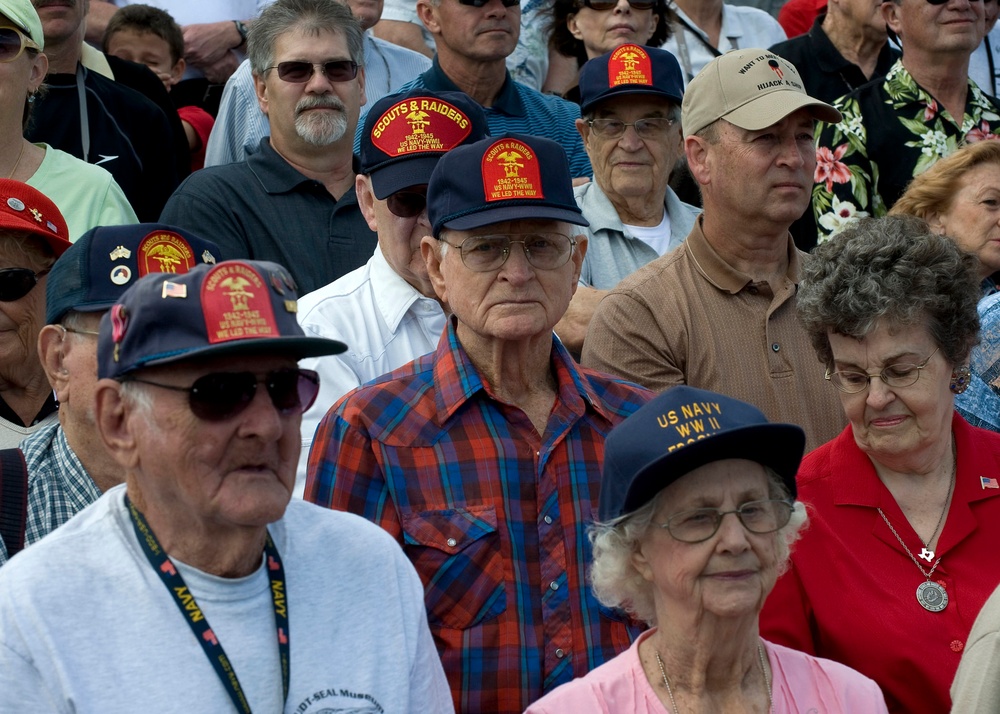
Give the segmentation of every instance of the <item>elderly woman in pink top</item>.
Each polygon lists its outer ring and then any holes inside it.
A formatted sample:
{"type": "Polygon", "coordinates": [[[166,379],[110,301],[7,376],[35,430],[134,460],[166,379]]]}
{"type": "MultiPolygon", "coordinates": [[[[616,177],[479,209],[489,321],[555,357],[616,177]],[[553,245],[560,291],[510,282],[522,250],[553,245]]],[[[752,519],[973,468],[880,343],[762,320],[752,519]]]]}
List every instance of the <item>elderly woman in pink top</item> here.
{"type": "Polygon", "coordinates": [[[529,707],[526,714],[741,712],[826,712],[875,714],[888,711],[881,692],[875,682],[838,663],[813,657],[760,639],[757,616],[788,559],[790,547],[807,518],[803,505],[795,500],[795,476],[804,449],[804,432],[795,425],[770,423],[757,408],[725,396],[681,385],[663,393],[616,427],[607,438],[598,523],[591,531],[594,555],[592,582],[598,600],[652,626],[624,653],[585,676],[558,688],[529,707]]]}

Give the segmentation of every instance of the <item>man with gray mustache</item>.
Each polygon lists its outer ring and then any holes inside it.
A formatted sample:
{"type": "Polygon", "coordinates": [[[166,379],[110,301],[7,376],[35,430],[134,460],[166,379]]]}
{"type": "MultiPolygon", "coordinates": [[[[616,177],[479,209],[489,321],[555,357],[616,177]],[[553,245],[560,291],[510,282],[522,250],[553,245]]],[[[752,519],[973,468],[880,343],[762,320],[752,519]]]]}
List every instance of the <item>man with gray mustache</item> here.
{"type": "Polygon", "coordinates": [[[227,257],[272,261],[286,266],[298,284],[300,294],[308,293],[365,264],[377,245],[376,234],[369,228],[359,208],[354,188],[357,165],[351,148],[361,106],[365,103],[362,29],[346,6],[327,0],[277,0],[263,11],[249,31],[247,46],[258,102],[270,125],[270,133],[244,161],[202,169],[185,180],[169,200],[160,218],[212,238],[227,257]]]}

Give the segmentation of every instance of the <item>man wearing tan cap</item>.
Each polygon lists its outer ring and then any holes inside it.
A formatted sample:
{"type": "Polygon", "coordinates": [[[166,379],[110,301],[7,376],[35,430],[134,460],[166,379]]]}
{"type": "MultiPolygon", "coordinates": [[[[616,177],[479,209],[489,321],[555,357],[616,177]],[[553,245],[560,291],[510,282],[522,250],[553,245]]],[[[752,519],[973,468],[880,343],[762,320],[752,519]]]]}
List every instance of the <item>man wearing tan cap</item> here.
{"type": "Polygon", "coordinates": [[[795,247],[787,229],[809,206],[815,163],[813,140],[816,119],[835,123],[840,117],[836,109],[807,95],[795,66],[765,49],[744,49],[716,58],[688,85],[681,107],[687,162],[702,191],[704,212],[683,245],[629,276],[602,301],[593,318],[582,355],[585,366],[615,373],[658,391],[683,383],[736,397],[760,408],[770,420],[795,423],[806,429],[808,449],[837,436],[844,423],[835,390],[829,390],[808,339],[795,317],[795,296],[802,254],[795,247]]]}

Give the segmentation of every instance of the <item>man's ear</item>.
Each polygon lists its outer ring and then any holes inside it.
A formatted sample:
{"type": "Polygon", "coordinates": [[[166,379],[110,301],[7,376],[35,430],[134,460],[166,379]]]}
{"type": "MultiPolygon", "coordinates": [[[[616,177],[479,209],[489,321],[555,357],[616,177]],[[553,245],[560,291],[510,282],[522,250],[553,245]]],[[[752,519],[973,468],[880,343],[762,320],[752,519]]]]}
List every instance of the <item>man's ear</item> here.
{"type": "Polygon", "coordinates": [[[61,325],[46,325],[40,331],[38,341],[38,351],[41,362],[49,382],[55,392],[58,401],[63,402],[67,400],[69,389],[69,372],[65,365],[65,355],[69,342],[65,338],[66,334],[61,325]]]}
{"type": "Polygon", "coordinates": [[[446,305],[447,303],[447,293],[445,283],[441,269],[441,257],[440,253],[441,247],[440,242],[432,236],[423,236],[421,243],[421,253],[427,267],[430,281],[440,301],[446,305]]]}
{"type": "Polygon", "coordinates": [[[416,4],[417,15],[421,22],[431,34],[436,35],[441,34],[441,26],[436,7],[428,0],[418,0],[416,4]]]}
{"type": "Polygon", "coordinates": [[[894,32],[897,36],[901,37],[900,7],[896,2],[892,1],[882,3],[880,10],[888,28],[894,32]]]}
{"type": "Polygon", "coordinates": [[[374,195],[370,178],[362,174],[356,175],[356,193],[359,207],[368,225],[372,231],[378,232],[377,220],[374,208],[376,198],[374,195]]]}
{"type": "Polygon", "coordinates": [[[138,462],[138,448],[133,430],[137,420],[131,415],[121,392],[122,385],[117,381],[105,378],[97,381],[95,397],[95,425],[101,440],[107,450],[120,465],[126,468],[134,467],[138,462]]]}
{"type": "Polygon", "coordinates": [[[258,104],[262,112],[266,115],[268,114],[268,105],[267,88],[265,80],[255,72],[253,74],[253,78],[258,104]]]}
{"type": "Polygon", "coordinates": [[[709,144],[704,138],[694,135],[684,137],[684,150],[690,172],[692,176],[700,186],[710,183],[709,144]]]}

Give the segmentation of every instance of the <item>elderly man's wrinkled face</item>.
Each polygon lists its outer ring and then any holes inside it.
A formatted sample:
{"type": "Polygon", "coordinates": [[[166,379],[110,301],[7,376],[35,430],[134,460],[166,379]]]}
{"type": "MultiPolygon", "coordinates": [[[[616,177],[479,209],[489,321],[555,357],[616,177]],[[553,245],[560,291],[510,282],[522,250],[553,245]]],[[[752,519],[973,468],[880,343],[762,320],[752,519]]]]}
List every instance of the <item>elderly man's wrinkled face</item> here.
{"type": "Polygon", "coordinates": [[[639,198],[661,207],[670,173],[683,151],[682,138],[679,122],[673,120],[676,112],[668,100],[638,95],[605,101],[594,109],[591,124],[581,119],[577,123],[593,168],[595,182],[616,205],[639,198]]]}
{"type": "MultiPolygon", "coordinates": [[[[557,267],[546,270],[531,264],[520,242],[511,243],[507,260],[498,268],[478,272],[465,263],[476,260],[466,246],[467,258],[463,262],[461,244],[489,237],[508,238],[512,241],[534,241],[547,235],[557,236],[554,241],[567,240],[574,236],[573,226],[563,222],[547,220],[518,220],[494,224],[470,231],[442,230],[440,239],[450,245],[442,247],[433,237],[425,237],[422,247],[431,280],[440,299],[448,305],[459,321],[459,333],[470,331],[481,338],[518,341],[549,334],[566,310],[576,289],[587,241],[577,235],[578,245],[569,249],[568,259],[557,267]]],[[[545,240],[545,247],[549,250],[551,241],[545,240]]]]}
{"type": "Polygon", "coordinates": [[[254,77],[260,107],[268,117],[273,142],[280,151],[283,147],[296,146],[300,148],[329,146],[340,141],[352,141],[361,106],[365,103],[363,68],[359,68],[355,78],[347,81],[332,81],[314,66],[334,61],[351,61],[351,57],[344,33],[323,31],[316,33],[294,28],[279,36],[275,42],[273,63],[275,67],[284,62],[306,62],[314,65],[311,77],[302,84],[280,78],[278,69],[270,69],[261,77],[254,77]]]}
{"type": "MultiPolygon", "coordinates": [[[[37,277],[37,282],[25,295],[13,300],[0,302],[0,374],[8,378],[14,377],[15,383],[21,382],[16,375],[30,375],[41,368],[37,347],[39,333],[45,322],[45,304],[46,276],[37,277]]],[[[37,274],[50,266],[53,260],[44,258],[40,244],[36,246],[37,239],[22,233],[0,232],[0,270],[16,268],[29,270],[37,274]]]]}
{"type": "MultiPolygon", "coordinates": [[[[254,397],[244,410],[223,421],[206,421],[192,414],[187,393],[143,385],[154,405],[150,413],[135,405],[129,424],[138,446],[137,483],[147,508],[182,523],[196,523],[207,528],[258,527],[280,519],[291,497],[301,442],[299,431],[302,412],[284,414],[276,409],[264,385],[259,383],[254,397]]],[[[271,371],[297,368],[294,358],[261,355],[253,357],[220,357],[197,362],[142,370],[141,378],[185,388],[204,375],[222,372],[253,372],[261,379],[271,371]]]]}
{"type": "Polygon", "coordinates": [[[708,464],[690,472],[666,488],[650,526],[633,555],[633,564],[642,577],[651,584],[658,614],[670,613],[669,617],[694,620],[706,616],[725,618],[751,617],[755,620],[776,581],[778,572],[778,532],[759,535],[748,532],[736,514],[723,516],[717,533],[702,543],[686,543],[678,541],[665,529],[658,526],[677,514],[699,508],[716,508],[722,511],[735,510],[747,502],[769,499],[769,477],[763,466],[755,462],[741,459],[728,459],[708,464]]]}

